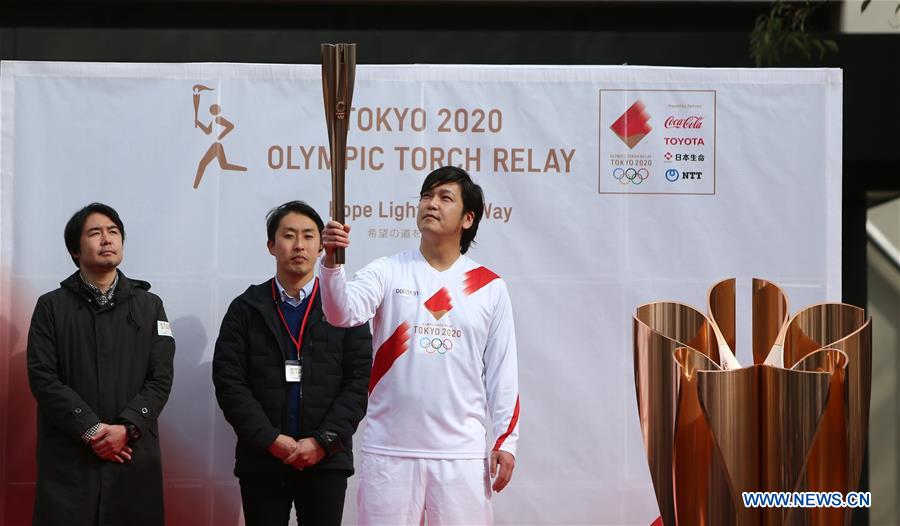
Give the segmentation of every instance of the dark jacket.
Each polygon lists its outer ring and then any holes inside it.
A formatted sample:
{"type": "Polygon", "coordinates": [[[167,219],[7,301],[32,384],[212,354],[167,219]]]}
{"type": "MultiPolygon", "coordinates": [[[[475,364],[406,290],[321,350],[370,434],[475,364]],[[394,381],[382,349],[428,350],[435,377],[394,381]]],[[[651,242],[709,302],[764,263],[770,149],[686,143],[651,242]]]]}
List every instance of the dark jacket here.
{"type": "MultiPolygon", "coordinates": [[[[232,302],[223,320],[215,348],[212,372],[218,403],[237,436],[235,475],[280,474],[294,470],[269,453],[267,449],[286,426],[287,384],[283,367],[293,344],[278,315],[271,280],[252,286],[232,302]]],[[[321,295],[317,294],[313,301],[302,343],[302,363],[300,437],[314,437],[325,448],[327,456],[309,470],[329,469],[353,472],[352,437],[365,414],[367,405],[367,388],[371,366],[371,335],[367,324],[348,329],[334,327],[326,322],[321,306],[321,295]]]]}
{"type": "Polygon", "coordinates": [[[167,321],[161,300],[149,291],[150,283],[128,279],[121,272],[113,299],[107,306],[99,307],[82,285],[77,272],[61,283],[61,287],[38,298],[28,335],[27,358],[29,382],[37,403],[37,484],[33,524],[38,525],[160,525],[164,523],[162,474],[157,419],[168,398],[173,378],[174,338],[159,334],[158,321],[167,321]],[[81,439],[82,434],[98,422],[118,424],[123,418],[140,428],[142,436],[130,444],[134,453],[131,462],[120,464],[100,459],[81,439]]]}

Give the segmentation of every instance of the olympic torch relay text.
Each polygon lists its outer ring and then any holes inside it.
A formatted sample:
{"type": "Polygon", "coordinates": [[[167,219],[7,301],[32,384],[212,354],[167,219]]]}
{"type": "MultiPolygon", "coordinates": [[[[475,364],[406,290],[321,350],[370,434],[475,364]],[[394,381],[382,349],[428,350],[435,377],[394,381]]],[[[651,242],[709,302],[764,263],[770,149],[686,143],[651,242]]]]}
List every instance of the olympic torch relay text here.
{"type": "MultiPolygon", "coordinates": [[[[490,169],[492,173],[525,174],[570,174],[577,149],[557,148],[542,149],[527,147],[494,147],[486,154],[481,147],[392,146],[364,145],[360,146],[346,146],[346,166],[362,172],[381,172],[386,169],[398,171],[429,171],[447,165],[457,166],[469,171],[480,172],[483,166],[490,169]]],[[[267,154],[267,164],[270,169],[281,171],[330,171],[331,159],[326,147],[319,145],[270,145],[267,154]]]]}
{"type": "MultiPolygon", "coordinates": [[[[564,145],[540,146],[502,143],[506,124],[502,109],[490,107],[425,109],[420,107],[380,106],[350,107],[347,124],[360,137],[346,147],[346,166],[352,173],[376,175],[382,173],[429,172],[442,166],[456,166],[474,173],[492,175],[544,174],[551,175],[567,175],[573,173],[577,149],[564,145]],[[444,141],[450,136],[450,144],[444,141]]],[[[332,163],[331,152],[324,144],[302,144],[269,144],[266,153],[266,164],[270,170],[286,174],[330,171],[332,163]]]]}

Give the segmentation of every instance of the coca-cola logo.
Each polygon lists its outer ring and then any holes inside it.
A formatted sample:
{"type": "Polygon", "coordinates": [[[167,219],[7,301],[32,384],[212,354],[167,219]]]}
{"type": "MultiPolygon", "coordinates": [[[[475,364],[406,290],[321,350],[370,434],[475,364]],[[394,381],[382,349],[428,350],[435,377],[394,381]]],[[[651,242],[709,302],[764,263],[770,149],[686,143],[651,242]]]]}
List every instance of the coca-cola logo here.
{"type": "Polygon", "coordinates": [[[689,129],[700,129],[702,126],[704,117],[700,116],[690,116],[682,118],[677,118],[674,116],[669,116],[665,121],[664,128],[689,129]]]}

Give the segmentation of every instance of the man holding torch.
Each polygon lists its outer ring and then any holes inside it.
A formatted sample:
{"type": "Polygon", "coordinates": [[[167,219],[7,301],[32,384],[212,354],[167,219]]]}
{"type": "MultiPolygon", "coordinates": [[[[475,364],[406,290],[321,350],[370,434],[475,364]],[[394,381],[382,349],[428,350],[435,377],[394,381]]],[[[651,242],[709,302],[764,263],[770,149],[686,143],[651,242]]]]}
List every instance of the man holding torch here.
{"type": "Polygon", "coordinates": [[[475,237],[485,207],[482,189],[459,167],[442,167],[429,174],[422,185],[416,220],[422,237],[418,248],[373,261],[348,282],[343,267],[335,262],[334,253],[349,246],[350,226],[332,220],[325,227],[323,238],[326,255],[320,270],[323,310],[331,325],[354,327],[373,319],[373,360],[366,430],[361,448],[359,500],[359,524],[420,524],[424,517],[428,524],[491,524],[491,490],[499,492],[508,484],[514,470],[519,411],[516,346],[512,309],[506,285],[498,275],[465,256],[475,237]]]}

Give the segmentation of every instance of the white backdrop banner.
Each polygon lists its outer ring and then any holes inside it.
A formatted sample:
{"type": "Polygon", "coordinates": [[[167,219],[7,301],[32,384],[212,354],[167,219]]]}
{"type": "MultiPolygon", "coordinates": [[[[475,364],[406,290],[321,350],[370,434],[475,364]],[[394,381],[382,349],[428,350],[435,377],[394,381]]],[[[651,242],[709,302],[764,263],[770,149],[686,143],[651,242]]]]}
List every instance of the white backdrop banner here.
{"type": "MultiPolygon", "coordinates": [[[[704,309],[707,287],[726,277],[738,277],[738,359],[751,362],[749,286],[754,275],[780,283],[796,308],[841,297],[841,72],[837,70],[771,70],[605,67],[418,66],[359,66],[348,143],[347,216],[355,237],[346,257],[351,273],[375,258],[417,245],[414,211],[422,178],[432,169],[448,163],[466,168],[484,188],[488,207],[471,256],[508,280],[517,324],[521,391],[521,434],[514,480],[494,501],[498,524],[648,524],[658,515],[640,432],[633,385],[631,315],[639,303],[672,299],[704,309]]],[[[150,281],[165,303],[177,342],[176,380],[162,423],[169,525],[240,523],[238,489],[232,474],[234,436],[215,403],[209,365],[219,325],[229,302],[249,285],[272,277],[275,263],[265,248],[265,213],[285,200],[302,199],[329,216],[330,166],[318,65],[2,63],[0,178],[0,316],[5,331],[0,364],[4,388],[0,436],[6,460],[0,461],[6,516],[28,516],[33,475],[33,406],[24,376],[25,335],[35,299],[73,271],[61,234],[69,215],[92,200],[117,207],[128,231],[123,272],[150,281]]],[[[355,523],[355,482],[351,479],[344,521],[355,523]]]]}

